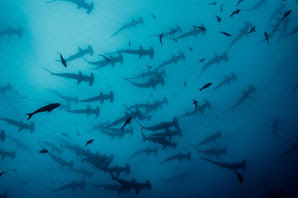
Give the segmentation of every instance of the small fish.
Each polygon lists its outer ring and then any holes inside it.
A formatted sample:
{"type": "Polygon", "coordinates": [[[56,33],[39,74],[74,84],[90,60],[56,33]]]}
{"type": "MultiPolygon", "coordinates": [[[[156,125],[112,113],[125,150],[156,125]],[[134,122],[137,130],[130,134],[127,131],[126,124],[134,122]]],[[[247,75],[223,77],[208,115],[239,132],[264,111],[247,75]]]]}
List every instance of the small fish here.
{"type": "Polygon", "coordinates": [[[162,32],[159,37],[160,43],[162,47],[163,42],[162,44],[162,40],[164,35],[162,32]]]}
{"type": "Polygon", "coordinates": [[[66,133],[62,132],[61,135],[65,137],[71,137],[66,133]]]}
{"type": "Polygon", "coordinates": [[[0,172],[0,176],[4,175],[5,174],[7,173],[5,172],[0,172]]]}
{"type": "Polygon", "coordinates": [[[193,48],[192,47],[188,47],[189,52],[190,51],[193,51],[193,48]]]}
{"type": "Polygon", "coordinates": [[[150,14],[156,21],[157,17],[153,14],[152,13],[150,14]]]}
{"type": "Polygon", "coordinates": [[[215,5],[213,6],[217,5],[217,2],[214,1],[213,3],[209,3],[209,5],[215,5]]]}
{"type": "Polygon", "coordinates": [[[152,69],[153,66],[149,65],[147,65],[147,68],[152,69]]]}
{"type": "Polygon", "coordinates": [[[241,10],[239,9],[238,9],[233,12],[231,12],[233,13],[229,16],[232,17],[236,14],[239,14],[241,10]]]}
{"type": "Polygon", "coordinates": [[[239,0],[236,6],[238,7],[241,2],[243,2],[243,0],[239,0]]]}
{"type": "Polygon", "coordinates": [[[269,36],[267,32],[264,32],[264,35],[267,42],[268,45],[269,43],[269,36]]]}
{"type": "Polygon", "coordinates": [[[198,105],[198,101],[194,99],[193,100],[193,104],[195,105],[195,109],[197,109],[198,105]]]}
{"type": "Polygon", "coordinates": [[[217,16],[216,17],[218,22],[221,22],[221,17],[217,16]]]}
{"type": "Polygon", "coordinates": [[[282,20],[283,20],[291,14],[292,10],[289,10],[283,15],[282,20]]]}
{"type": "Polygon", "coordinates": [[[103,57],[106,61],[111,62],[111,59],[110,59],[104,55],[100,54],[99,56],[103,57]]]}
{"type": "Polygon", "coordinates": [[[211,82],[210,82],[206,84],[201,88],[199,90],[201,91],[210,87],[212,84],[211,82]]]}
{"type": "Polygon", "coordinates": [[[125,122],[123,126],[121,128],[122,132],[123,131],[126,125],[131,123],[132,117],[129,117],[125,122]]]}
{"type": "Polygon", "coordinates": [[[226,32],[221,31],[219,32],[228,37],[232,37],[230,36],[232,35],[226,32]]]}
{"type": "Polygon", "coordinates": [[[184,87],[188,86],[187,85],[186,81],[184,81],[184,87]]]}
{"type": "Polygon", "coordinates": [[[236,171],[235,172],[237,175],[237,177],[240,183],[243,183],[243,176],[239,173],[241,172],[236,171]]]}
{"type": "Polygon", "coordinates": [[[67,65],[66,61],[62,55],[62,54],[58,52],[58,55],[59,53],[61,63],[66,67],[67,67],[67,65]]]}
{"type": "Polygon", "coordinates": [[[87,146],[95,141],[93,140],[95,139],[91,139],[87,141],[85,145],[86,146],[87,146]]]}
{"type": "Polygon", "coordinates": [[[39,153],[44,154],[48,153],[48,150],[47,149],[43,149],[39,151],[39,153]]]}
{"type": "Polygon", "coordinates": [[[205,60],[205,58],[203,58],[198,61],[200,62],[204,62],[205,60]]]}

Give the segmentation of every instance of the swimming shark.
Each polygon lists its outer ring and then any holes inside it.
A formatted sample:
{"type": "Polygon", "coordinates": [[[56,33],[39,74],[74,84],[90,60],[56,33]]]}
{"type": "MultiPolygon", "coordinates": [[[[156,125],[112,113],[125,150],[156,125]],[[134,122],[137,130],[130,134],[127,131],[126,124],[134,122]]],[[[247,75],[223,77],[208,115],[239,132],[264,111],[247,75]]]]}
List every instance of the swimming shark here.
{"type": "Polygon", "coordinates": [[[171,130],[169,129],[164,130],[166,131],[160,132],[156,132],[147,137],[147,138],[151,139],[149,138],[160,137],[164,137],[169,139],[169,140],[173,139],[171,138],[175,136],[180,136],[181,138],[182,134],[182,131],[179,129],[173,129],[175,130],[171,129],[171,130]]]}
{"type": "Polygon", "coordinates": [[[173,121],[165,121],[161,122],[158,124],[151,126],[143,126],[138,122],[137,122],[140,126],[142,130],[147,130],[155,132],[156,131],[163,130],[167,131],[165,130],[171,130],[169,129],[174,128],[180,130],[180,129],[179,125],[178,120],[177,118],[173,118],[173,121]]]}
{"type": "Polygon", "coordinates": [[[68,105],[69,104],[73,103],[76,104],[78,103],[78,97],[76,97],[69,95],[68,96],[66,95],[61,94],[58,92],[54,90],[49,89],[49,91],[53,93],[60,98],[66,101],[68,105]]]}
{"type": "Polygon", "coordinates": [[[72,183],[64,185],[53,190],[50,190],[53,192],[62,191],[70,189],[73,191],[74,191],[80,188],[80,189],[84,190],[85,188],[85,183],[83,180],[80,182],[73,181],[72,183]]]}
{"type": "Polygon", "coordinates": [[[223,61],[227,62],[228,61],[228,57],[226,52],[222,52],[224,53],[221,55],[214,54],[214,58],[207,62],[202,69],[200,73],[198,78],[200,78],[200,77],[205,70],[211,66],[215,64],[219,64],[223,61]]]}
{"type": "Polygon", "coordinates": [[[88,45],[89,46],[85,49],[80,48],[82,47],[78,47],[78,52],[72,55],[71,54],[68,58],[64,59],[68,62],[72,61],[79,58],[84,58],[85,55],[89,54],[91,57],[93,54],[93,50],[92,46],[88,45]]]}
{"type": "Polygon", "coordinates": [[[297,26],[295,27],[293,27],[295,28],[284,36],[287,37],[294,35],[298,33],[298,26],[297,26]]]}
{"type": "Polygon", "coordinates": [[[99,107],[97,107],[94,109],[92,109],[89,105],[85,108],[87,109],[76,109],[64,110],[67,112],[75,114],[86,114],[86,116],[87,116],[94,114],[97,118],[99,115],[100,111],[99,107]]]}
{"type": "Polygon", "coordinates": [[[113,34],[112,33],[111,37],[117,36],[116,35],[124,30],[134,27],[136,27],[138,25],[144,25],[144,21],[142,17],[138,18],[140,19],[132,19],[132,21],[126,24],[125,24],[121,27],[113,34]]]}
{"type": "Polygon", "coordinates": [[[60,2],[67,2],[72,3],[76,5],[77,5],[77,9],[81,9],[81,8],[85,9],[87,14],[90,14],[92,11],[94,7],[94,3],[92,3],[88,4],[85,0],[50,0],[45,3],[60,2]]]}
{"type": "Polygon", "coordinates": [[[102,188],[106,190],[115,191],[118,193],[119,196],[121,193],[126,191],[121,185],[107,184],[101,184],[99,185],[94,185],[94,187],[98,188],[102,188]]]}
{"type": "Polygon", "coordinates": [[[92,69],[94,69],[94,70],[102,68],[106,66],[111,65],[113,68],[116,63],[124,64],[123,63],[123,56],[120,52],[117,57],[116,55],[114,56],[110,55],[108,56],[108,60],[106,59],[103,60],[101,59],[97,61],[88,61],[88,60],[84,58],[84,60],[88,63],[92,65],[97,65],[97,67],[92,69]]]}
{"type": "Polygon", "coordinates": [[[80,174],[84,176],[90,177],[94,175],[94,173],[84,169],[76,168],[71,168],[73,169],[69,169],[72,171],[80,174]]]}
{"type": "Polygon", "coordinates": [[[86,156],[90,155],[90,153],[87,149],[83,148],[78,145],[71,144],[70,142],[64,140],[61,142],[63,142],[60,146],[61,148],[65,148],[75,153],[77,157],[78,156],[86,156]]]}
{"type": "Polygon", "coordinates": [[[13,89],[10,83],[9,83],[5,86],[0,86],[0,91],[3,96],[7,91],[12,91],[13,89]]]}
{"type": "Polygon", "coordinates": [[[200,155],[201,153],[206,155],[209,156],[216,156],[218,159],[220,156],[221,155],[226,155],[227,151],[227,148],[225,147],[221,149],[216,149],[218,148],[213,147],[209,149],[203,150],[199,149],[194,146],[193,147],[200,155]]]}
{"type": "Polygon", "coordinates": [[[142,131],[141,134],[142,132],[143,142],[148,141],[149,141],[155,144],[160,144],[162,147],[164,149],[168,147],[176,148],[177,147],[177,143],[170,142],[165,136],[156,136],[146,137],[143,133],[142,131]]]}
{"type": "Polygon", "coordinates": [[[215,142],[217,139],[222,138],[222,134],[221,131],[216,132],[218,133],[212,134],[208,136],[199,143],[195,145],[196,148],[203,145],[207,144],[211,142],[215,142]]]}
{"type": "Polygon", "coordinates": [[[240,31],[236,36],[231,42],[229,46],[228,51],[232,48],[231,47],[235,45],[242,37],[247,36],[248,36],[248,33],[251,28],[253,25],[249,22],[245,22],[244,25],[244,27],[240,29],[240,31]]]}
{"type": "Polygon", "coordinates": [[[207,99],[206,101],[205,99],[204,104],[196,106],[198,107],[196,108],[192,111],[187,111],[182,115],[180,116],[191,116],[195,115],[199,113],[204,114],[207,109],[211,109],[212,107],[209,101],[207,99]]]}
{"type": "Polygon", "coordinates": [[[142,49],[144,48],[141,45],[140,48],[136,50],[131,49],[127,49],[121,50],[114,52],[115,53],[125,54],[138,55],[140,59],[141,58],[144,56],[147,56],[151,58],[151,60],[154,56],[154,48],[152,47],[151,46],[149,50],[142,49]]]}
{"type": "Polygon", "coordinates": [[[4,142],[6,139],[6,135],[4,130],[2,129],[1,128],[0,137],[1,142],[4,142]]]}
{"type": "Polygon", "coordinates": [[[165,76],[166,74],[164,70],[161,70],[155,69],[153,70],[149,70],[140,74],[137,75],[133,77],[127,78],[125,79],[134,80],[132,79],[137,79],[141,78],[150,77],[158,75],[165,76]]]}
{"type": "Polygon", "coordinates": [[[251,8],[245,10],[247,11],[251,11],[259,9],[260,7],[266,4],[266,0],[260,0],[254,4],[251,8]]]}
{"type": "Polygon", "coordinates": [[[143,154],[147,154],[147,156],[151,154],[149,153],[155,153],[156,156],[158,153],[158,148],[155,146],[156,147],[152,148],[141,149],[133,153],[130,157],[130,159],[134,158],[136,156],[143,154]]]}
{"type": "Polygon", "coordinates": [[[129,181],[121,179],[113,175],[113,174],[111,171],[109,172],[112,178],[112,180],[114,180],[122,186],[122,188],[126,190],[127,191],[131,191],[129,190],[134,189],[136,192],[136,194],[139,194],[140,190],[145,189],[151,190],[152,188],[150,181],[147,180],[145,183],[141,183],[137,182],[136,181],[133,177],[132,181],[129,181]]]}
{"type": "Polygon", "coordinates": [[[125,164],[127,165],[122,167],[117,165],[109,167],[109,168],[107,169],[113,173],[115,173],[117,177],[119,177],[121,173],[126,173],[128,176],[130,173],[130,168],[129,164],[125,164]]]}
{"type": "Polygon", "coordinates": [[[184,61],[186,60],[185,56],[183,52],[179,52],[179,54],[175,56],[176,55],[172,55],[172,59],[171,57],[170,59],[165,61],[158,66],[157,69],[159,69],[167,65],[172,64],[176,64],[180,61],[184,61]]]}
{"type": "Polygon", "coordinates": [[[22,28],[17,29],[13,28],[10,26],[8,26],[8,28],[4,30],[0,31],[0,36],[3,36],[8,35],[6,36],[19,35],[17,36],[22,37],[23,33],[24,32],[22,28]]]}
{"type": "Polygon", "coordinates": [[[183,160],[187,160],[190,161],[191,159],[191,152],[187,152],[187,154],[178,153],[178,154],[171,156],[162,161],[160,164],[163,164],[170,161],[177,160],[178,160],[180,164],[183,160]]]}
{"type": "Polygon", "coordinates": [[[123,78],[126,80],[130,83],[136,87],[143,88],[153,88],[151,89],[155,90],[157,85],[159,85],[159,84],[163,86],[165,84],[164,79],[162,75],[158,74],[158,75],[153,76],[145,82],[141,83],[139,81],[138,83],[133,81],[129,79],[123,78]]]}
{"type": "Polygon", "coordinates": [[[73,161],[67,161],[49,152],[48,153],[48,154],[54,162],[58,163],[62,168],[66,166],[70,168],[74,167],[73,166],[73,161]]]}
{"type": "Polygon", "coordinates": [[[206,34],[206,30],[203,25],[202,28],[199,28],[193,27],[193,29],[189,31],[184,33],[179,36],[172,38],[171,39],[177,42],[182,39],[193,36],[196,37],[198,37],[196,36],[200,34],[204,35],[206,34]]]}
{"type": "Polygon", "coordinates": [[[251,85],[249,85],[247,90],[243,90],[242,92],[242,96],[241,97],[236,104],[231,107],[231,109],[233,109],[237,107],[250,97],[252,94],[256,92],[255,88],[251,85]]]}
{"type": "Polygon", "coordinates": [[[101,155],[97,153],[96,154],[90,153],[82,160],[80,161],[85,162],[86,162],[90,164],[97,169],[105,172],[109,169],[108,168],[112,162],[114,158],[114,156],[113,155],[109,156],[105,155],[101,155]]]}
{"type": "Polygon", "coordinates": [[[166,97],[165,96],[163,100],[158,100],[152,103],[146,102],[148,103],[140,104],[136,104],[129,107],[127,107],[127,110],[139,109],[143,109],[146,113],[148,113],[152,111],[156,110],[162,107],[164,103],[165,104],[168,104],[168,101],[166,97]]]}
{"type": "Polygon", "coordinates": [[[133,135],[133,128],[126,128],[122,130],[123,129],[118,128],[114,128],[108,127],[110,128],[104,128],[100,130],[101,133],[111,137],[113,139],[119,137],[117,138],[122,138],[125,134],[129,134],[133,135]]]}
{"type": "Polygon", "coordinates": [[[89,86],[92,86],[94,82],[94,73],[92,73],[91,72],[90,77],[86,75],[83,75],[81,71],[78,72],[78,74],[70,73],[56,73],[52,72],[45,68],[44,68],[46,71],[55,76],[56,76],[68,79],[72,79],[77,80],[77,84],[79,85],[82,81],[89,82],[89,86]]]}
{"type": "Polygon", "coordinates": [[[231,169],[235,171],[239,170],[240,169],[245,170],[246,168],[246,160],[242,160],[242,162],[240,163],[237,162],[233,163],[223,163],[210,160],[206,158],[200,157],[200,159],[207,161],[218,166],[222,168],[231,169]]]}
{"type": "Polygon", "coordinates": [[[16,155],[16,153],[14,151],[10,152],[6,150],[2,149],[0,149],[0,155],[2,160],[3,160],[8,157],[12,159],[14,159],[16,155]]]}
{"type": "Polygon", "coordinates": [[[102,105],[104,101],[109,100],[112,104],[114,100],[114,95],[112,91],[111,90],[110,94],[104,94],[101,92],[100,91],[98,96],[96,96],[80,100],[78,101],[81,102],[85,103],[92,102],[100,101],[100,102],[102,105]]]}
{"type": "Polygon", "coordinates": [[[231,82],[236,81],[237,81],[237,77],[235,73],[232,72],[229,76],[225,76],[224,79],[225,80],[223,80],[217,84],[213,90],[214,91],[215,91],[220,88],[224,86],[225,85],[229,85],[231,82]]]}
{"type": "Polygon", "coordinates": [[[24,129],[30,130],[31,133],[33,133],[35,129],[35,125],[34,122],[30,122],[32,123],[30,125],[26,124],[25,123],[21,121],[17,121],[12,119],[6,118],[0,118],[0,120],[4,121],[8,123],[10,125],[16,126],[18,128],[18,132],[20,132],[24,129]]]}

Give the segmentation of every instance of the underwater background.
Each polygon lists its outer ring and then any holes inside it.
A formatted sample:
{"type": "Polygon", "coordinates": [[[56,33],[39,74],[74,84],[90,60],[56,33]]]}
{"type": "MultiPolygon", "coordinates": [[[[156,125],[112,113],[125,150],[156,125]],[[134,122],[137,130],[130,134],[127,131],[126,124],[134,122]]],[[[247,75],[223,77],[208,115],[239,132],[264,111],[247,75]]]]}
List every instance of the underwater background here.
{"type": "Polygon", "coordinates": [[[109,0],[41,0],[0,0],[0,76],[0,197],[16,198],[37,197],[49,198],[56,197],[169,197],[231,198],[236,197],[298,197],[298,172],[297,168],[298,140],[298,77],[298,2],[294,0],[255,0],[249,1],[213,0],[127,0],[123,1],[109,0]],[[36,114],[29,121],[27,114],[51,103],[60,103],[59,108],[36,114]]]}

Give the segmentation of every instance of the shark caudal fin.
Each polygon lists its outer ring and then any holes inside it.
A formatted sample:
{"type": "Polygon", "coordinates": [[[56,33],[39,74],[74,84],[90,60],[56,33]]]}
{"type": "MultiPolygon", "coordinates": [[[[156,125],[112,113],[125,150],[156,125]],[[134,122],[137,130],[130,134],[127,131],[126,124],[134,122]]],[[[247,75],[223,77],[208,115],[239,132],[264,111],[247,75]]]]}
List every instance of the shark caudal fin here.
{"type": "Polygon", "coordinates": [[[113,103],[114,101],[114,94],[111,90],[110,95],[110,102],[113,103]]]}
{"type": "Polygon", "coordinates": [[[27,121],[28,120],[35,114],[33,113],[29,113],[25,115],[28,115],[27,121]]]}

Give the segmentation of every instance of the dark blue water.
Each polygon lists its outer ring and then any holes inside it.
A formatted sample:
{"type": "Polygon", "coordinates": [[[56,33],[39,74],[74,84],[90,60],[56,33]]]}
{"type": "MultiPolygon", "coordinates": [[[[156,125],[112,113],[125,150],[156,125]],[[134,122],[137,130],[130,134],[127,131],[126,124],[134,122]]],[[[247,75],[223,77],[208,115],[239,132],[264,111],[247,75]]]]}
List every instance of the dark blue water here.
{"type": "Polygon", "coordinates": [[[137,0],[118,1],[114,0],[77,0],[67,1],[1,0],[0,5],[0,61],[1,67],[0,92],[0,174],[0,197],[16,198],[39,197],[145,197],[194,197],[207,198],[298,197],[298,178],[297,163],[298,143],[297,124],[298,108],[297,53],[298,39],[297,0],[274,0],[233,1],[165,0],[161,1],[137,0]],[[35,114],[28,120],[27,114],[52,103],[59,103],[60,107],[35,114]],[[145,153],[131,157],[134,152],[150,148],[159,152],[145,153]],[[117,175],[117,167],[123,167],[124,171],[117,175]],[[61,62],[60,55],[66,62],[66,68],[61,62]],[[157,130],[150,130],[149,126],[156,126],[157,130]],[[169,156],[174,158],[163,163],[169,156]],[[144,104],[137,107],[132,106],[136,104],[144,104]]]}

